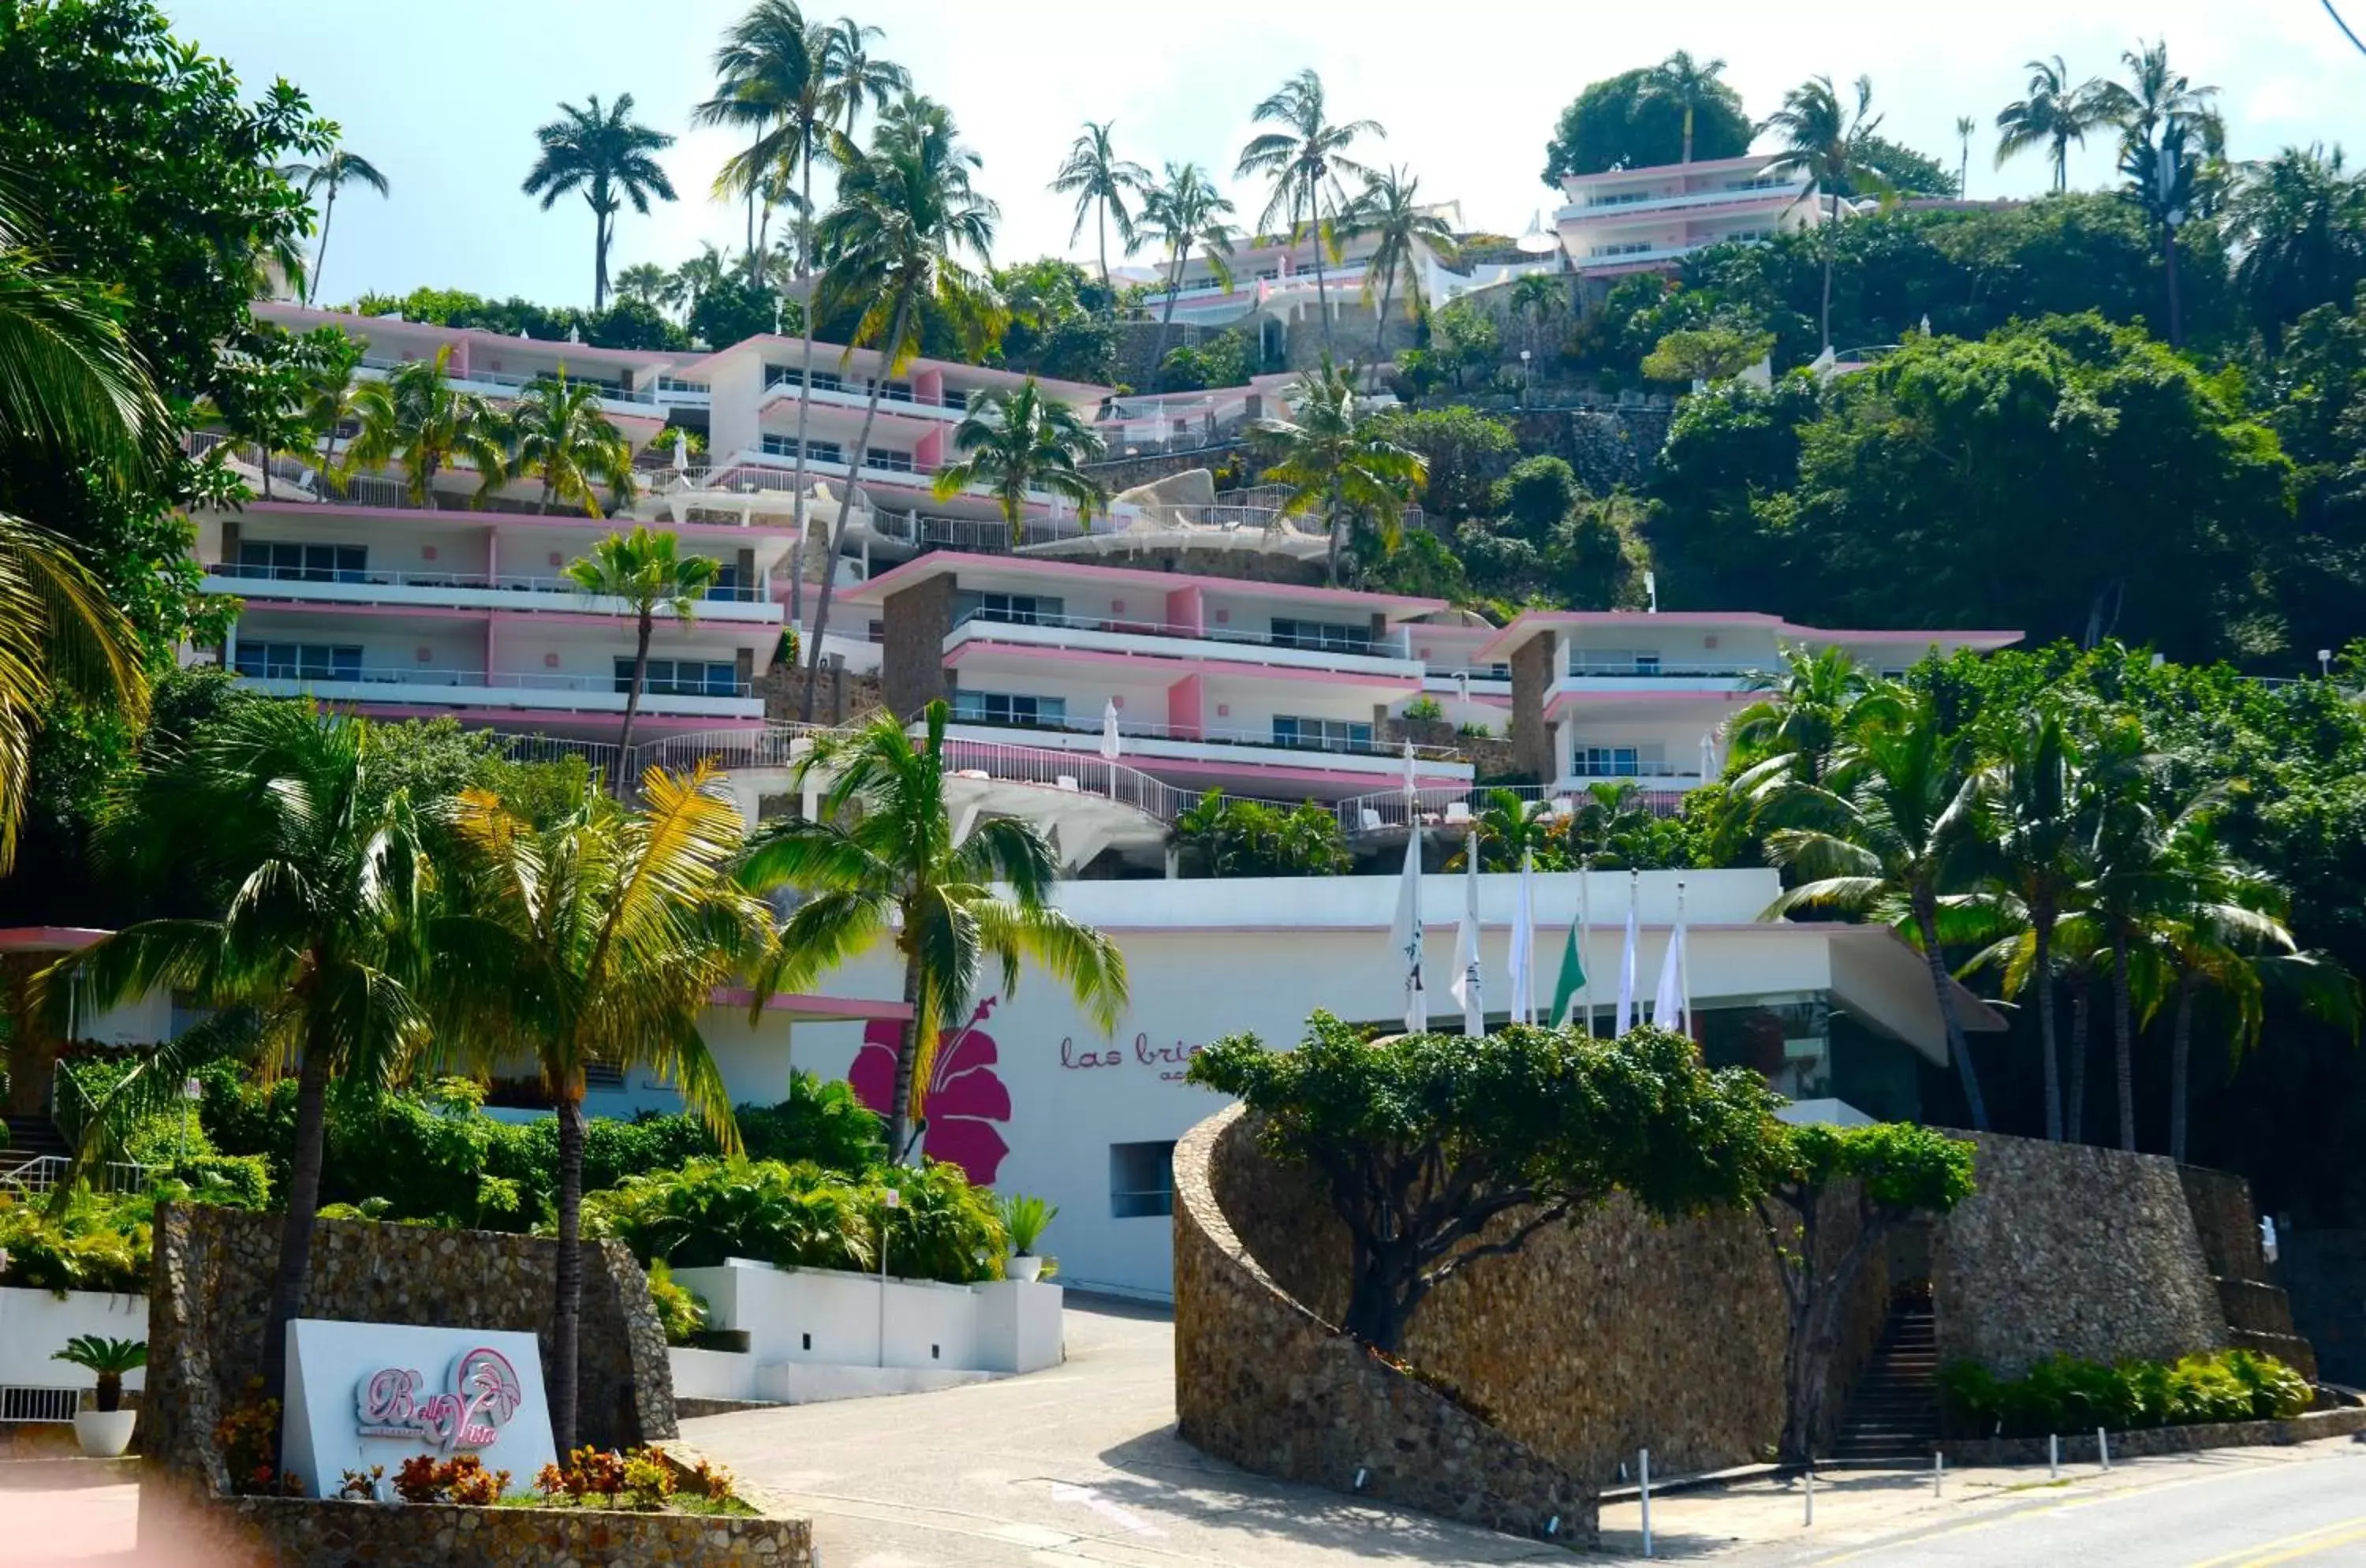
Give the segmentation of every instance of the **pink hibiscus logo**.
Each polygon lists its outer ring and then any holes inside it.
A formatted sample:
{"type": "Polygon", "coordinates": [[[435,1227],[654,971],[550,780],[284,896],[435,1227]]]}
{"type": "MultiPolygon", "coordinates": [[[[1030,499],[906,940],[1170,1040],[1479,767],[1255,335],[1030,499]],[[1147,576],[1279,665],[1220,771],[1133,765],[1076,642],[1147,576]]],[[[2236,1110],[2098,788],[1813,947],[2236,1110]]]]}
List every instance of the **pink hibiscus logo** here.
{"type": "MultiPolygon", "coordinates": [[[[979,1003],[966,1024],[941,1036],[920,1109],[927,1123],[920,1146],[926,1157],[960,1166],[973,1185],[991,1185],[1009,1147],[997,1127],[1011,1119],[1011,1097],[995,1069],[999,1058],[996,1041],[979,1028],[999,1000],[990,997],[979,1003]]],[[[891,1102],[900,1025],[889,1020],[866,1024],[862,1045],[848,1075],[851,1086],[866,1107],[884,1116],[891,1102]]]]}

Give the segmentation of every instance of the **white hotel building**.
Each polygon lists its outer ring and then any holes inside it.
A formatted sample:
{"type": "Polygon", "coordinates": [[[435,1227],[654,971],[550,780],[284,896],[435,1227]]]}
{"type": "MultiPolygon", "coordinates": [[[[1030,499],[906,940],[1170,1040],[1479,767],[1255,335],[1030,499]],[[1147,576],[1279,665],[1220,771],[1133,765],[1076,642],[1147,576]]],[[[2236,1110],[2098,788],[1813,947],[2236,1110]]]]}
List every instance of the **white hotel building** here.
{"type": "MultiPolygon", "coordinates": [[[[497,399],[558,369],[601,381],[611,415],[640,451],[670,423],[704,433],[709,455],[694,463],[650,454],[629,520],[540,513],[524,482],[476,504],[474,472],[441,474],[432,507],[413,504],[393,478],[361,476],[341,495],[299,463],[274,464],[274,498],[197,519],[208,586],[245,602],[224,661],[265,689],[384,716],[435,715],[581,749],[614,739],[635,637],[622,608],[572,592],[560,570],[616,523],[644,520],[723,568],[721,585],[689,626],[661,621],[642,723],[666,761],[719,753],[744,810],[784,791],[804,732],[767,720],[757,689],[787,626],[797,498],[789,493],[798,408],[806,407],[810,502],[826,523],[855,487],[830,648],[877,671],[885,705],[907,718],[939,695],[953,708],[947,798],[963,827],[982,813],[1024,816],[1047,827],[1074,874],[1059,901],[1120,942],[1133,998],[1114,1035],[1100,1035],[1042,974],[983,998],[939,1058],[927,1147],[1001,1188],[1042,1194],[1062,1210],[1049,1239],[1070,1282],[1158,1296],[1170,1288],[1166,1151],[1215,1101],[1180,1080],[1193,1049],[1236,1030],[1290,1044],[1314,1007],[1376,1022],[1403,1016],[1403,966],[1387,941],[1395,879],[1173,880],[1165,845],[1177,818],[1202,791],[1334,808],[1366,863],[1391,863],[1413,817],[1441,839],[1462,831],[1484,757],[1554,809],[1593,782],[1635,783],[1667,807],[1701,779],[1704,747],[1786,646],[1838,644],[1887,671],[1934,649],[2000,647],[2011,634],[1821,631],[1749,614],[1534,614],[1500,629],[1436,600],[1317,587],[1322,536],[1264,508],[1133,499],[1085,532],[1043,497],[1016,548],[986,497],[930,501],[927,482],[966,393],[1016,377],[924,360],[888,385],[868,448],[851,451],[876,360],[818,347],[811,384],[801,384],[794,341],[766,336],[706,355],[616,354],[393,321],[343,318],[377,375],[449,345],[456,381],[497,399]],[[1417,797],[1403,792],[1407,707],[1443,716],[1415,727],[1417,797]],[[1458,739],[1455,725],[1486,726],[1488,746],[1458,739]]],[[[1754,1066],[1814,1116],[1915,1115],[1927,1076],[1947,1066],[1944,1035],[1920,958],[1882,928],[1761,921],[1778,887],[1772,872],[1722,871],[1539,878],[1539,1002],[1586,885],[1594,1007],[1606,1027],[1628,897],[1638,900],[1639,990],[1649,994],[1684,892],[1696,1032],[1712,1061],[1754,1066]]],[[[792,1066],[838,1077],[893,1036],[901,978],[880,951],[829,977],[830,996],[775,999],[751,1027],[744,1006],[716,1006],[707,1033],[736,1100],[776,1101],[792,1066]]],[[[1481,879],[1489,1013],[1503,1018],[1514,878],[1481,879]]],[[[1425,894],[1436,1019],[1459,1018],[1444,987],[1461,879],[1433,875],[1425,894]]],[[[595,1080],[594,1113],[671,1106],[672,1089],[635,1074],[595,1080]]],[[[129,1041],[167,1027],[154,1006],[92,1028],[129,1041]]],[[[262,313],[299,329],[332,317],[275,305],[262,313]]],[[[1056,385],[1052,393],[1093,412],[1101,389],[1056,385]]],[[[1975,1029],[2002,1025],[1967,998],[1975,1029]]]]}
{"type": "Polygon", "coordinates": [[[1745,154],[1740,157],[1561,177],[1565,201],[1554,217],[1570,267],[1588,279],[1613,279],[1633,272],[1670,270],[1686,255],[1713,244],[1764,239],[1821,220],[1821,203],[1806,199],[1809,183],[1803,175],[1768,174],[1774,154],[1745,154]]]}

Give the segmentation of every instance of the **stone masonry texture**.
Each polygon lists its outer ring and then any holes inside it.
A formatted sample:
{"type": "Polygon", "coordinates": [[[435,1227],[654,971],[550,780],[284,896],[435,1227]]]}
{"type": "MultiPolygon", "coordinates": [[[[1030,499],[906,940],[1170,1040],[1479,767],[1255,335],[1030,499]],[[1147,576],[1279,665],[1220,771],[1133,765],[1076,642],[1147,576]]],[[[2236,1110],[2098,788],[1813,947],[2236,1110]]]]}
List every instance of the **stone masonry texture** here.
{"type": "Polygon", "coordinates": [[[1575,1477],[1424,1382],[1387,1364],[1311,1313],[1277,1284],[1234,1234],[1211,1180],[1211,1167],[1240,1113],[1236,1108],[1199,1125],[1176,1149],[1175,1187],[1177,1400],[1180,1432],[1188,1442],[1259,1473],[1309,1483],[1526,1536],[1586,1545],[1595,1538],[1593,1495],[1575,1477]]]}
{"type": "Polygon", "coordinates": [[[2034,1362],[2056,1353],[2104,1361],[2131,1358],[2169,1360],[2228,1344],[2227,1325],[2177,1165],[2166,1158],[1990,1134],[1968,1134],[1977,1146],[1975,1193],[1934,1230],[1932,1267],[1940,1359],[1972,1359],[2004,1375],[2021,1375],[2034,1362]]]}
{"type": "Polygon", "coordinates": [[[811,1567],[810,1522],[802,1518],[418,1505],[379,1505],[337,1499],[220,1498],[204,1518],[187,1520],[177,1540],[186,1552],[193,1541],[208,1564],[330,1568],[375,1563],[395,1568],[541,1568],[554,1564],[631,1564],[634,1568],[811,1567]]]}
{"type": "MultiPolygon", "coordinates": [[[[281,1221],[277,1215],[167,1203],[156,1211],[150,1304],[150,1365],[139,1430],[143,1539],[182,1503],[220,1500],[230,1481],[212,1427],[260,1371],[260,1340],[268,1308],[281,1221]]],[[[557,1248],[546,1237],[325,1220],[317,1225],[301,1317],[511,1330],[536,1333],[547,1358],[557,1248]]],[[[648,1297],[646,1276],[621,1243],[585,1243],[580,1351],[580,1441],[622,1448],[677,1436],[664,1333],[648,1297]]]]}
{"type": "Polygon", "coordinates": [[[900,717],[910,719],[930,702],[947,695],[943,644],[952,628],[956,581],[950,574],[932,577],[888,595],[883,604],[882,700],[885,707],[900,717]]]}
{"type": "Polygon", "coordinates": [[[1513,697],[1510,734],[1516,768],[1547,786],[1555,781],[1556,770],[1550,732],[1542,716],[1557,676],[1553,665],[1554,637],[1539,632],[1514,651],[1511,660],[1513,697]]]}

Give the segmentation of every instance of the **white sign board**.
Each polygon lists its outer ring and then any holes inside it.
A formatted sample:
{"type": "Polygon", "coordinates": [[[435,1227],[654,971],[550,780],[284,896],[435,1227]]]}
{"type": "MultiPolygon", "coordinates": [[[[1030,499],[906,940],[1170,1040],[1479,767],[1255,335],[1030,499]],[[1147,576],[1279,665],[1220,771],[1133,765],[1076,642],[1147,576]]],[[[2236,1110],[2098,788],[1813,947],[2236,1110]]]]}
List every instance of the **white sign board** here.
{"type": "Polygon", "coordinates": [[[382,1465],[389,1481],[404,1461],[423,1452],[442,1461],[474,1452],[489,1471],[511,1471],[510,1491],[527,1491],[543,1466],[557,1461],[535,1336],[529,1333],[299,1319],[288,1325],[282,1466],[301,1480],[307,1496],[334,1496],[345,1472],[382,1465]]]}

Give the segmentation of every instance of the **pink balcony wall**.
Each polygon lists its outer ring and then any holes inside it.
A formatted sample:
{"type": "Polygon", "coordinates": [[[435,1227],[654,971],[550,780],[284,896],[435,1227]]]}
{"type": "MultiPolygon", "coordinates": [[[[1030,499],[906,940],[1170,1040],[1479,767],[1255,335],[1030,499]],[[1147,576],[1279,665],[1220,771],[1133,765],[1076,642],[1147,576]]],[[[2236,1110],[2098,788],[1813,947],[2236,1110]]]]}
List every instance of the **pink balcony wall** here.
{"type": "Polygon", "coordinates": [[[1177,738],[1196,739],[1201,738],[1203,723],[1203,677],[1195,674],[1175,683],[1167,689],[1167,724],[1170,733],[1177,738]]]}

